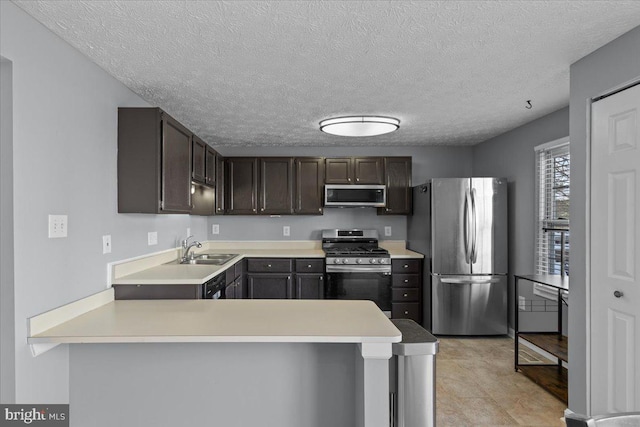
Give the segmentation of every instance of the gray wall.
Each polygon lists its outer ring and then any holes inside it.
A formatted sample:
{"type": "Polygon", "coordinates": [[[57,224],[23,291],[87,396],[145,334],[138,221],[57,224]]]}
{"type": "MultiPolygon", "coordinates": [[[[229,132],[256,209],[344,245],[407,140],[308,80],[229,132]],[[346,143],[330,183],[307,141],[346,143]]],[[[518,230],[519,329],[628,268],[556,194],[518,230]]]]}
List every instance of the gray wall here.
{"type": "MultiPolygon", "coordinates": [[[[208,227],[209,238],[215,240],[275,240],[288,239],[295,240],[318,239],[320,230],[327,228],[370,228],[377,229],[383,239],[406,240],[406,216],[378,216],[373,208],[344,209],[334,208],[326,208],[323,216],[284,216],[277,218],[258,216],[222,216],[209,218],[209,224],[220,224],[220,235],[211,235],[211,226],[208,227]],[[291,237],[282,236],[282,225],[289,225],[291,229],[291,237]],[[384,226],[392,226],[392,236],[384,237],[384,226]]],[[[466,147],[247,147],[217,147],[221,154],[228,156],[319,156],[330,157],[353,156],[413,156],[412,179],[414,185],[420,184],[433,177],[447,177],[470,176],[472,171],[472,147],[466,147]]]]}
{"type": "MultiPolygon", "coordinates": [[[[352,427],[356,424],[358,386],[354,366],[361,367],[364,363],[356,344],[276,343],[186,343],[178,344],[91,344],[71,345],[70,381],[72,385],[70,400],[72,426],[111,427],[121,426],[160,427],[193,426],[238,427],[260,426],[271,427],[352,427]]],[[[368,369],[379,368],[380,362],[387,365],[387,360],[368,360],[368,369]]]]}
{"type": "Polygon", "coordinates": [[[176,240],[184,236],[188,226],[199,239],[205,239],[207,219],[178,215],[118,215],[116,182],[117,106],[147,106],[144,101],[9,1],[0,4],[0,55],[11,61],[13,66],[13,202],[15,238],[14,248],[15,312],[15,359],[16,401],[20,403],[66,403],[68,399],[68,346],[60,346],[36,358],[32,357],[26,343],[26,318],[105,289],[107,263],[175,246],[176,240]],[[68,237],[63,239],[47,239],[47,214],[67,214],[69,219],[68,237]],[[102,255],[102,238],[104,234],[112,234],[113,253],[102,255]],[[147,231],[158,231],[159,245],[147,247],[147,231]]]}
{"type": "MultiPolygon", "coordinates": [[[[534,147],[569,135],[569,108],[566,107],[475,146],[473,152],[473,176],[493,176],[506,177],[508,181],[508,221],[509,269],[509,311],[510,327],[514,326],[514,308],[513,299],[514,285],[513,274],[532,274],[534,265],[535,223],[535,158],[534,147]]],[[[541,320],[539,316],[522,313],[523,329],[528,329],[527,320],[535,321],[538,326],[541,320]]],[[[550,326],[554,328],[553,319],[550,326]]]]}
{"type": "Polygon", "coordinates": [[[571,194],[571,258],[570,262],[571,278],[571,305],[569,313],[569,366],[569,408],[576,412],[587,412],[587,396],[586,389],[588,373],[586,359],[589,350],[586,346],[588,329],[586,270],[587,266],[586,247],[588,243],[586,236],[587,189],[586,180],[588,170],[587,154],[589,150],[587,143],[587,104],[590,99],[628,81],[640,77],[640,26],[634,29],[573,64],[570,71],[571,194]]]}
{"type": "Polygon", "coordinates": [[[15,399],[15,367],[14,300],[13,241],[13,167],[12,162],[13,156],[12,119],[12,66],[11,62],[0,56],[0,379],[0,403],[13,403],[15,399]]]}

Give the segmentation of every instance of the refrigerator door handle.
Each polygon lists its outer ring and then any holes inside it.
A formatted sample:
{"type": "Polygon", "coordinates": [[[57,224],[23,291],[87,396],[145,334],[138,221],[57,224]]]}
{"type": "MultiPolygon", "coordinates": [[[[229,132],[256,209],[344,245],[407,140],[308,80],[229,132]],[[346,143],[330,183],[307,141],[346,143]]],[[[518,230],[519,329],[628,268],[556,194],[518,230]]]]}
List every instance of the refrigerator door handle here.
{"type": "Polygon", "coordinates": [[[470,190],[471,208],[472,229],[471,240],[471,253],[470,258],[472,264],[477,262],[477,227],[476,200],[476,192],[475,188],[470,190]]]}
{"type": "Polygon", "coordinates": [[[443,283],[456,284],[479,284],[496,283],[500,282],[500,278],[478,279],[472,279],[474,278],[469,279],[465,278],[442,278],[439,280],[443,283]]]}
{"type": "Polygon", "coordinates": [[[469,235],[470,205],[470,194],[468,190],[465,190],[465,194],[463,208],[463,236],[464,240],[465,260],[467,264],[471,264],[471,252],[469,235]]]}

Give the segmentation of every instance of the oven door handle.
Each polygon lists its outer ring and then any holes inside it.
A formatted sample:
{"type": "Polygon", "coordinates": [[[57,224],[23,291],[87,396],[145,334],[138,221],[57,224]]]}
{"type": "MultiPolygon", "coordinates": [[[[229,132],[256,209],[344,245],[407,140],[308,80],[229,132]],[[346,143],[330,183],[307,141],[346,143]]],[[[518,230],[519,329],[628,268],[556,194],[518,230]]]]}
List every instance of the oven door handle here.
{"type": "Polygon", "coordinates": [[[353,266],[331,265],[326,265],[326,273],[346,273],[350,272],[375,273],[382,273],[386,275],[391,275],[391,266],[388,265],[384,266],[353,266]]]}

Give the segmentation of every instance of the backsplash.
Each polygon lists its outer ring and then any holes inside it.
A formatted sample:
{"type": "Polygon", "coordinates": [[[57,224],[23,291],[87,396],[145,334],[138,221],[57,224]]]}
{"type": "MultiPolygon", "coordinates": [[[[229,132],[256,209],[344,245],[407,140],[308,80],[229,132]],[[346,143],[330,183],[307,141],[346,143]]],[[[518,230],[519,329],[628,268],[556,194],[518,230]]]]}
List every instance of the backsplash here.
{"type": "Polygon", "coordinates": [[[406,216],[378,216],[375,208],[326,208],[323,216],[284,216],[278,217],[233,215],[208,217],[208,229],[207,240],[320,240],[322,229],[349,228],[365,228],[378,230],[381,240],[406,240],[406,216]],[[220,234],[215,235],[211,233],[213,224],[218,224],[220,234]],[[283,236],[283,226],[290,226],[290,236],[283,236]],[[392,236],[384,236],[385,226],[391,226],[392,236]]]}

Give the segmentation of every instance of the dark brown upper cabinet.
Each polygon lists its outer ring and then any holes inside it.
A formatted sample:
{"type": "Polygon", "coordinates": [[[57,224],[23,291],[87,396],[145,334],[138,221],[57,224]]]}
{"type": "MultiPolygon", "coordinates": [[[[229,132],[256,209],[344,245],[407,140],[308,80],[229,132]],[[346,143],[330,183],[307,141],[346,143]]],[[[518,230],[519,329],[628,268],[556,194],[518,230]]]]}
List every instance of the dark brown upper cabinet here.
{"type": "Polygon", "coordinates": [[[191,209],[191,172],[192,150],[192,133],[173,118],[159,108],[118,108],[118,213],[189,213],[191,209]]]}
{"type": "Polygon", "coordinates": [[[405,215],[411,213],[412,205],[412,157],[388,157],[384,159],[384,163],[386,174],[387,199],[385,208],[379,208],[378,213],[391,215],[400,214],[405,215]]]}
{"type": "Polygon", "coordinates": [[[325,184],[350,184],[354,181],[353,160],[352,158],[327,158],[325,161],[325,184]]]}
{"type": "Polygon", "coordinates": [[[384,184],[384,158],[378,157],[365,157],[361,158],[353,158],[355,182],[357,184],[384,184]]]}
{"type": "Polygon", "coordinates": [[[217,152],[194,134],[193,138],[192,149],[192,179],[197,182],[212,186],[214,186],[216,181],[216,160],[217,152]]]}
{"type": "Polygon", "coordinates": [[[384,158],[380,157],[357,157],[355,158],[327,158],[326,163],[325,184],[384,184],[384,158]]]}
{"type": "Polygon", "coordinates": [[[251,214],[257,214],[258,170],[258,158],[235,157],[226,159],[227,175],[228,182],[226,188],[227,192],[226,197],[226,213],[242,215],[251,214]]]}
{"type": "Polygon", "coordinates": [[[205,161],[207,148],[207,144],[198,137],[194,135],[192,141],[192,179],[198,182],[205,183],[205,161]]]}
{"type": "Polygon", "coordinates": [[[198,183],[192,183],[192,207],[191,214],[194,215],[209,216],[215,214],[215,189],[209,186],[198,183]]]}
{"type": "Polygon", "coordinates": [[[260,159],[260,214],[289,214],[293,213],[293,158],[266,157],[260,159]]]}
{"type": "Polygon", "coordinates": [[[225,196],[226,193],[225,188],[226,181],[225,176],[226,167],[225,169],[225,159],[221,156],[218,153],[215,157],[216,164],[215,173],[216,178],[215,197],[215,213],[218,215],[224,214],[226,211],[225,196]]]}
{"type": "Polygon", "coordinates": [[[211,186],[214,186],[216,182],[216,161],[217,153],[214,149],[207,145],[205,153],[205,164],[204,183],[211,186]]]}
{"type": "Polygon", "coordinates": [[[324,158],[310,158],[296,158],[294,166],[295,181],[294,214],[300,214],[321,215],[323,212],[323,188],[325,172],[324,171],[324,158]]]}

